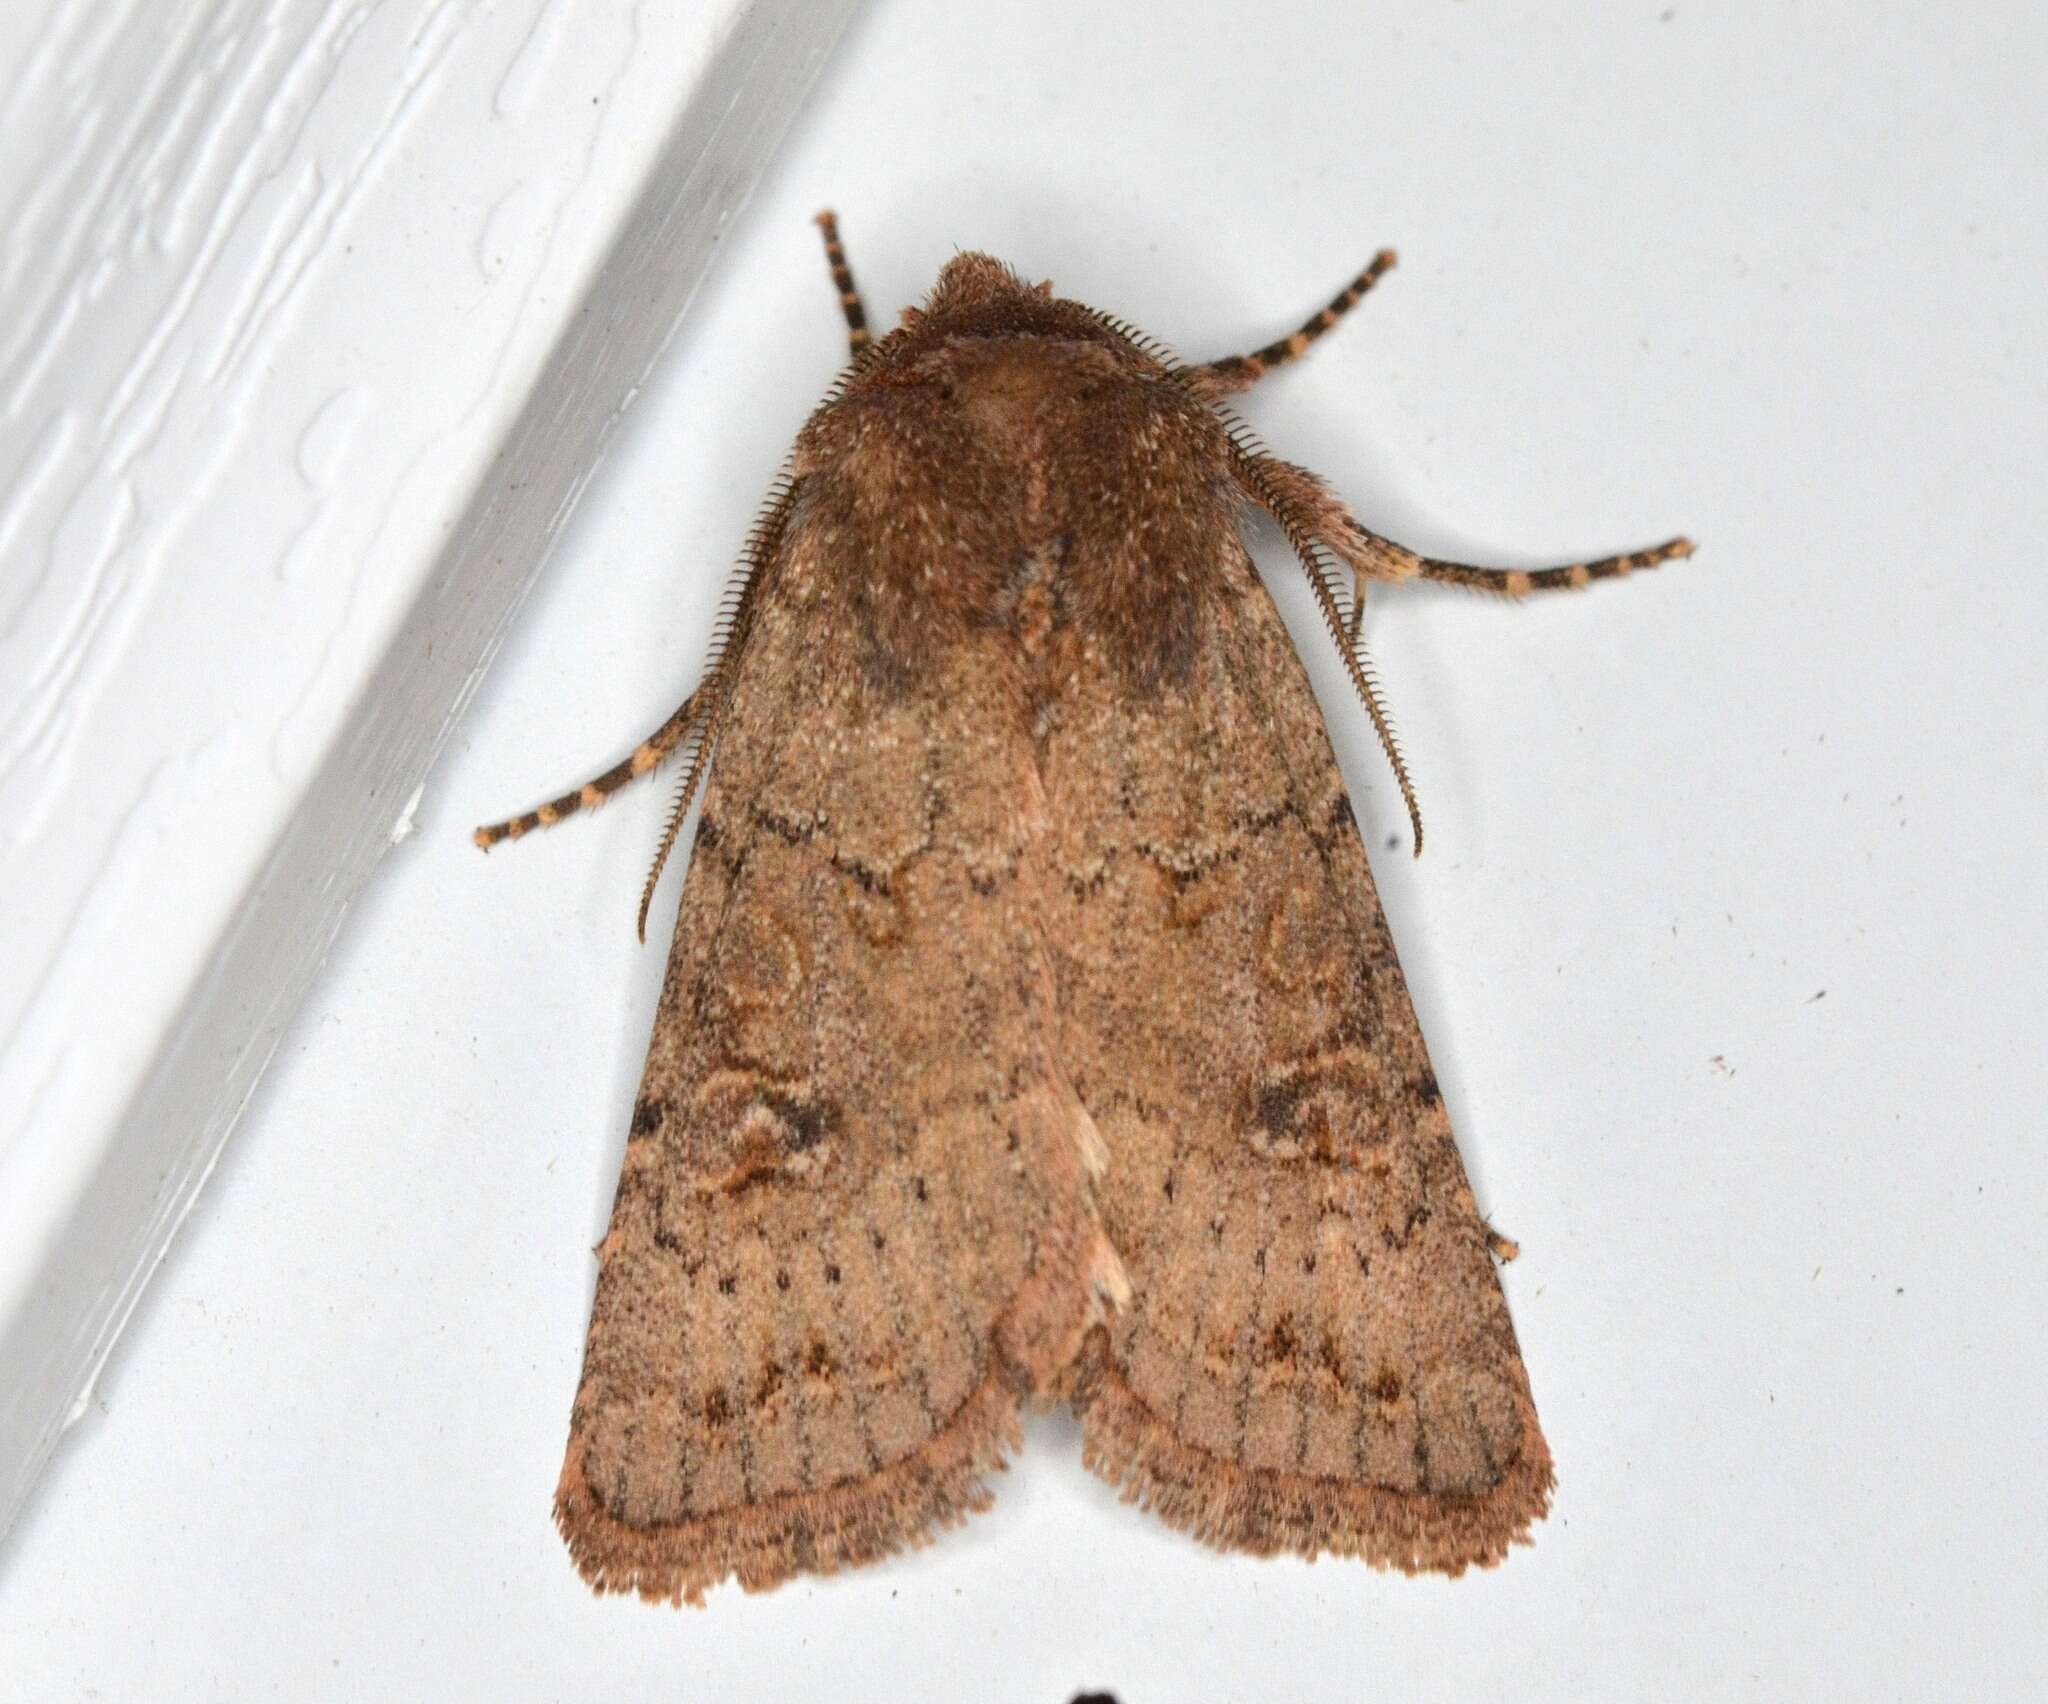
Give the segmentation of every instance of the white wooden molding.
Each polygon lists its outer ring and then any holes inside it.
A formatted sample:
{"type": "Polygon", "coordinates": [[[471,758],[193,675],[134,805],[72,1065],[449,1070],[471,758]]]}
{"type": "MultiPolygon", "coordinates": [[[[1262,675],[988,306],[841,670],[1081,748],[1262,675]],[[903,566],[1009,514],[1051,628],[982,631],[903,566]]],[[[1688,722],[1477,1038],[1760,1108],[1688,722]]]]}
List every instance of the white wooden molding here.
{"type": "Polygon", "coordinates": [[[681,7],[608,0],[20,0],[0,21],[0,1062],[0,1530],[4,1530],[173,1236],[358,889],[408,819],[431,764],[633,396],[850,13],[854,0],[721,0],[681,7]]]}

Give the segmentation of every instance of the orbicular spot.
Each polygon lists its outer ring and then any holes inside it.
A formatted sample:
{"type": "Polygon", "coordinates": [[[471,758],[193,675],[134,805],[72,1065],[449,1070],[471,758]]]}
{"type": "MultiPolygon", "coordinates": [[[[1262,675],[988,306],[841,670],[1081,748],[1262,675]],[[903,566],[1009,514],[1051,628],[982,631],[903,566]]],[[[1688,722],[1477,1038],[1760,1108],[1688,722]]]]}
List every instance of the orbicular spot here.
{"type": "Polygon", "coordinates": [[[724,998],[739,1016],[774,1011],[785,1005],[802,985],[807,968],[801,933],[764,906],[744,910],[730,920],[720,942],[718,966],[724,998]]]}
{"type": "Polygon", "coordinates": [[[1314,991],[1333,991],[1345,981],[1341,926],[1342,918],[1322,884],[1303,879],[1284,883],[1266,906],[1259,933],[1259,968],[1262,978],[1272,986],[1292,994],[1314,991]]]}

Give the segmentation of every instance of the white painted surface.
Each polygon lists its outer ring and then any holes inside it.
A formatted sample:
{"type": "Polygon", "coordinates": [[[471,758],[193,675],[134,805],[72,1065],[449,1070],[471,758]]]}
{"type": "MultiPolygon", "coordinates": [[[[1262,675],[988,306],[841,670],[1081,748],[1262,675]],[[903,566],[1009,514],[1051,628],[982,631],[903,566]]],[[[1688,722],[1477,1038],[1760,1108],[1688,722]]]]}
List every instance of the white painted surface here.
{"type": "Polygon", "coordinates": [[[392,838],[447,727],[587,477],[612,421],[662,342],[848,7],[783,0],[647,9],[618,1],[236,0],[170,5],[49,0],[8,8],[0,51],[0,689],[0,876],[0,1524],[4,1524],[184,1212],[356,889],[392,838]]]}
{"type": "MultiPolygon", "coordinates": [[[[2044,1199],[2038,852],[2048,828],[2042,696],[2045,209],[2023,163],[2044,157],[2044,25],[2031,7],[1433,5],[955,9],[909,0],[872,8],[835,63],[418,810],[418,827],[374,884],[93,1408],[0,1557],[0,1657],[27,1695],[1034,1700],[1112,1685],[1127,1703],[1286,1698],[2017,1698],[2042,1692],[2044,1199]],[[1485,1207],[1525,1250],[1505,1280],[1562,1480],[1555,1514],[1501,1570],[1452,1582],[1213,1557],[1120,1505],[1081,1469],[1070,1424],[1037,1423],[991,1514],[899,1564],[684,1615],[585,1595],[547,1520],[602,1228],[663,961],[630,933],[661,791],[480,860],[467,828],[580,779],[661,719],[690,683],[727,565],[790,435],[840,362],[840,334],[808,215],[832,202],[878,318],[921,291],[955,245],[987,247],[1198,354],[1283,331],[1384,241],[1403,261],[1351,326],[1244,401],[1259,432],[1417,546],[1530,564],[1691,530],[1703,551],[1685,568],[1521,610],[1416,588],[1380,597],[1370,636],[1421,787],[1432,843],[1420,864],[1383,849],[1400,811],[1334,667],[1310,647],[1439,1070],[1485,1207]]],[[[1262,555],[1295,615],[1294,571],[1269,537],[1262,555]]]]}

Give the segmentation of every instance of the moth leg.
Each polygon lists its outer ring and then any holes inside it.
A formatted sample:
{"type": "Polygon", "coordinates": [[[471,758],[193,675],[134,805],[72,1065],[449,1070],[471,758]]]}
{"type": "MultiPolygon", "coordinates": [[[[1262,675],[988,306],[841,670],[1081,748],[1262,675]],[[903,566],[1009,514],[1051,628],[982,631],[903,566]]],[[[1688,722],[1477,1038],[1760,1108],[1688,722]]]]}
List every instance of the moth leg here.
{"type": "Polygon", "coordinates": [[[830,209],[815,215],[815,221],[821,230],[833,283],[838,290],[848,329],[850,355],[857,360],[868,350],[872,341],[863,304],[838,236],[836,216],[830,209]]]}
{"type": "Polygon", "coordinates": [[[1690,556],[1695,546],[1683,535],[1643,550],[1557,567],[1531,570],[1476,566],[1427,557],[1367,529],[1317,474],[1268,455],[1247,454],[1245,488],[1282,523],[1326,544],[1354,573],[1358,595],[1354,598],[1353,637],[1365,581],[1420,579],[1475,588],[1518,599],[1540,591],[1581,588],[1592,583],[1690,556]]]}
{"type": "Polygon", "coordinates": [[[1692,555],[1695,547],[1687,537],[1679,536],[1647,549],[1555,567],[1531,570],[1476,566],[1426,557],[1370,531],[1346,515],[1349,533],[1356,542],[1353,550],[1345,550],[1339,541],[1331,541],[1357,569],[1357,559],[1370,560],[1379,570],[1373,578],[1415,578],[1482,590],[1518,600],[1538,591],[1580,589],[1598,580],[1618,577],[1692,555]]]}
{"type": "Polygon", "coordinates": [[[704,694],[701,686],[651,735],[624,760],[579,788],[524,815],[475,829],[473,836],[476,845],[485,852],[502,840],[515,839],[536,828],[550,826],[569,815],[595,805],[633,779],[652,772],[680,745],[698,722],[704,694]]]}
{"type": "Polygon", "coordinates": [[[1295,332],[1250,354],[1217,359],[1190,369],[1186,377],[1200,391],[1215,398],[1246,390],[1268,371],[1302,357],[1311,344],[1327,332],[1367,294],[1382,275],[1396,264],[1395,251],[1386,248],[1325,307],[1305,321],[1295,332]]]}

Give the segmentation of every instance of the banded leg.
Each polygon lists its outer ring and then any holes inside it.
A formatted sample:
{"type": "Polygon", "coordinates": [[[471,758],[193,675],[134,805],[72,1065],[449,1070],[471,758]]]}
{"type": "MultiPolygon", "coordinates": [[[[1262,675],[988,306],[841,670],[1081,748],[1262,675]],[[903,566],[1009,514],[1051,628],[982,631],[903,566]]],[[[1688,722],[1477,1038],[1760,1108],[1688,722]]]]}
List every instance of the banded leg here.
{"type": "Polygon", "coordinates": [[[1205,394],[1218,397],[1246,390],[1269,370],[1301,358],[1313,342],[1327,332],[1367,294],[1383,274],[1397,264],[1394,250],[1385,249],[1324,308],[1304,322],[1295,332],[1248,355],[1226,357],[1189,369],[1188,379],[1205,394]]]}
{"type": "Polygon", "coordinates": [[[857,360],[868,350],[872,342],[863,305],[838,235],[836,216],[830,209],[815,215],[815,221],[821,229],[833,283],[838,290],[848,329],[850,355],[857,360]]]}
{"type": "Polygon", "coordinates": [[[1598,580],[1620,577],[1694,554],[1694,543],[1682,535],[1642,550],[1555,567],[1529,570],[1469,565],[1424,556],[1372,532],[1347,516],[1347,524],[1361,551],[1381,566],[1377,578],[1416,578],[1482,590],[1518,600],[1538,591],[1581,589],[1598,580]]]}
{"type": "Polygon", "coordinates": [[[1477,566],[1424,556],[1366,528],[1320,477],[1297,465],[1268,456],[1257,457],[1261,481],[1302,531],[1323,541],[1354,572],[1357,590],[1352,614],[1354,630],[1366,581],[1420,579],[1478,589],[1517,599],[1542,591],[1579,589],[1599,580],[1619,577],[1693,554],[1693,541],[1681,536],[1639,551],[1550,568],[1532,570],[1477,566]]]}
{"type": "Polygon", "coordinates": [[[576,790],[519,817],[477,828],[472,836],[476,845],[485,852],[502,840],[515,839],[536,828],[550,826],[572,813],[594,806],[633,779],[652,772],[676,749],[699,723],[704,693],[700,686],[657,731],[639,745],[628,758],[576,790]]]}

